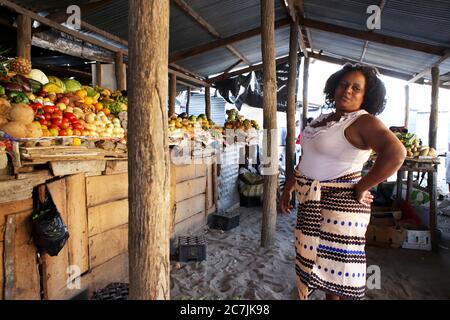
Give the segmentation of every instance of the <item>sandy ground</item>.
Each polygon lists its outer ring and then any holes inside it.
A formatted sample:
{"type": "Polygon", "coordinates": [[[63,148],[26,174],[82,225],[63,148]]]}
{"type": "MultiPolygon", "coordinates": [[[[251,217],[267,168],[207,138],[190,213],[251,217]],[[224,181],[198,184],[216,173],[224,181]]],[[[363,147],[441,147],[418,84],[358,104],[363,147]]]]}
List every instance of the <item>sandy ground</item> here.
{"type": "MultiPolygon", "coordinates": [[[[293,232],[296,218],[295,214],[288,215],[278,214],[275,243],[267,249],[260,247],[261,221],[261,207],[255,208],[239,208],[240,215],[240,226],[226,232],[207,228],[203,231],[207,239],[207,260],[200,262],[179,263],[175,261],[171,261],[171,299],[207,299],[294,300],[298,299],[295,278],[294,261],[295,257],[293,232]]],[[[380,267],[381,275],[380,289],[367,290],[365,299],[450,299],[450,251],[442,249],[437,252],[431,252],[415,250],[382,248],[367,246],[367,266],[376,265],[380,267]]],[[[312,294],[312,299],[324,299],[324,294],[317,290],[312,294]]]]}

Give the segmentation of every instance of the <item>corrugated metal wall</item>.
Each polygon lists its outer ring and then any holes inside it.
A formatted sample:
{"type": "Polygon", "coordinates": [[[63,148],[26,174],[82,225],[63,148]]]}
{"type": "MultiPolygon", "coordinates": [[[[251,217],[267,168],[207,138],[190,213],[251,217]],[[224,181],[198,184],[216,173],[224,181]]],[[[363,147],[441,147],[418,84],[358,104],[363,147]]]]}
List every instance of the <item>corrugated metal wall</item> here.
{"type": "Polygon", "coordinates": [[[225,148],[224,151],[220,155],[220,174],[217,178],[218,188],[218,195],[217,212],[223,212],[239,204],[240,198],[238,191],[239,160],[240,147],[236,145],[225,148]]]}
{"type": "MultiPolygon", "coordinates": [[[[220,96],[215,97],[211,94],[211,116],[213,121],[218,125],[223,126],[225,121],[225,105],[226,101],[220,96]]],[[[205,98],[204,94],[193,92],[195,93],[191,93],[190,103],[189,108],[189,115],[197,115],[205,113],[205,98]]],[[[186,91],[183,96],[182,103],[182,112],[186,111],[185,110],[186,98],[186,91]]]]}

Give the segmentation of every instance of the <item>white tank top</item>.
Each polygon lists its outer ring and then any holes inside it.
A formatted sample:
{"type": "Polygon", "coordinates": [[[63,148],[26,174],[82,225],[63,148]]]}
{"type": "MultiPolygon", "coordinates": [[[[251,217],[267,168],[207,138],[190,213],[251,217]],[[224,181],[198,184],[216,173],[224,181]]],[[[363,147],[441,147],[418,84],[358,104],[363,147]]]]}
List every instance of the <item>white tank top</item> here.
{"type": "Polygon", "coordinates": [[[300,143],[302,148],[302,157],[298,167],[302,174],[311,179],[321,181],[334,179],[347,174],[361,171],[364,164],[370,156],[372,150],[361,150],[352,145],[347,139],[344,134],[344,130],[356,120],[360,116],[368,113],[364,109],[349,113],[344,114],[339,121],[332,121],[327,123],[323,126],[315,128],[311,126],[321,121],[330,116],[330,114],[323,114],[316,119],[308,126],[303,131],[300,143]]]}

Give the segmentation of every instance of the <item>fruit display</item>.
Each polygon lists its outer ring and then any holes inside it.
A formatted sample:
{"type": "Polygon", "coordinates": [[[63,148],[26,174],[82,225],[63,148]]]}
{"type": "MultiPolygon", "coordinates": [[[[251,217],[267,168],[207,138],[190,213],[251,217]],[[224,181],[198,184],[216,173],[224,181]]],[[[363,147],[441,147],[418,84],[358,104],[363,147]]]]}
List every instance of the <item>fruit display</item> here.
{"type": "Polygon", "coordinates": [[[395,134],[399,140],[403,143],[407,151],[407,157],[410,158],[429,157],[433,158],[437,157],[436,149],[426,146],[422,146],[420,140],[415,133],[411,133],[395,132],[395,134]]]}
{"type": "Polygon", "coordinates": [[[225,142],[237,142],[245,144],[258,144],[260,127],[258,123],[254,120],[247,119],[243,116],[239,114],[237,110],[233,109],[226,110],[227,119],[224,125],[225,132],[225,142]]]}
{"type": "Polygon", "coordinates": [[[17,139],[51,137],[77,137],[111,139],[124,139],[126,135],[128,101],[125,92],[118,91],[114,92],[106,88],[85,86],[76,80],[67,78],[61,79],[52,75],[45,75],[41,70],[32,69],[31,62],[24,58],[17,58],[13,59],[4,58],[0,60],[0,130],[10,137],[17,139]]]}
{"type": "Polygon", "coordinates": [[[189,116],[184,112],[178,115],[174,114],[170,115],[168,121],[168,128],[169,144],[173,145],[181,143],[183,141],[191,140],[201,142],[206,145],[210,144],[212,140],[221,137],[223,128],[216,126],[212,120],[207,118],[205,114],[201,114],[197,116],[193,115],[189,116]]]}

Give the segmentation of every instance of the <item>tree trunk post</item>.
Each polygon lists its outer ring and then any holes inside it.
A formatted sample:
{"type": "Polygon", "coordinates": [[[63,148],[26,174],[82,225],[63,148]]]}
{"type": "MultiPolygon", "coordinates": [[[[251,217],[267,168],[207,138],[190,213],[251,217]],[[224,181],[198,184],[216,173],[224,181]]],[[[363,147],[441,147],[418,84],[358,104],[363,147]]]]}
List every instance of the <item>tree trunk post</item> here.
{"type": "Polygon", "coordinates": [[[289,64],[288,92],[287,105],[287,110],[286,114],[287,118],[287,127],[285,168],[286,166],[286,177],[292,177],[294,174],[294,170],[296,158],[295,153],[295,134],[296,94],[297,70],[297,63],[298,35],[298,27],[296,23],[291,23],[290,30],[289,64]]]}
{"type": "Polygon", "coordinates": [[[125,88],[125,76],[124,72],[123,53],[121,52],[116,52],[115,57],[115,72],[117,84],[117,90],[121,91],[126,89],[125,88]]]}
{"type": "Polygon", "coordinates": [[[211,119],[211,100],[210,87],[205,87],[205,113],[208,119],[211,119]]]}
{"type": "Polygon", "coordinates": [[[431,108],[429,122],[429,146],[436,149],[437,145],[437,136],[438,114],[439,106],[438,108],[439,85],[439,67],[436,66],[431,68],[432,82],[432,87],[431,108]]]}
{"type": "Polygon", "coordinates": [[[129,115],[129,151],[128,155],[129,195],[129,257],[130,299],[170,299],[170,273],[169,248],[171,220],[169,211],[170,179],[170,159],[168,149],[167,83],[168,65],[169,11],[169,1],[151,1],[129,0],[129,23],[129,100],[133,111],[129,115]]]}
{"type": "Polygon", "coordinates": [[[405,114],[404,127],[407,128],[408,128],[409,122],[409,85],[405,85],[405,114]]]}
{"type": "Polygon", "coordinates": [[[190,101],[191,91],[191,87],[187,87],[187,91],[186,106],[186,112],[189,117],[189,107],[190,101]]]}
{"type": "Polygon", "coordinates": [[[175,114],[176,96],[176,86],[177,78],[175,74],[171,73],[170,75],[170,79],[169,83],[170,87],[169,96],[169,115],[172,115],[174,112],[175,114]]]}
{"type": "Polygon", "coordinates": [[[277,211],[276,206],[276,195],[278,183],[278,160],[277,119],[276,108],[277,104],[276,93],[277,95],[276,77],[274,27],[274,0],[261,0],[261,16],[262,36],[261,43],[264,79],[263,105],[264,121],[263,125],[265,133],[263,146],[265,155],[263,172],[264,176],[263,193],[264,191],[261,242],[261,246],[266,248],[273,244],[275,235],[277,211]]]}
{"type": "Polygon", "coordinates": [[[96,71],[95,69],[96,75],[96,85],[100,86],[101,88],[102,84],[102,67],[101,62],[97,61],[96,64],[96,71]]]}
{"type": "Polygon", "coordinates": [[[31,51],[32,29],[32,19],[28,16],[19,14],[17,18],[17,57],[23,57],[31,61],[31,51]]]}
{"type": "Polygon", "coordinates": [[[302,105],[303,103],[302,122],[302,130],[306,127],[307,123],[308,113],[308,91],[309,71],[309,64],[310,60],[309,57],[304,57],[303,74],[303,100],[302,105]]]}

